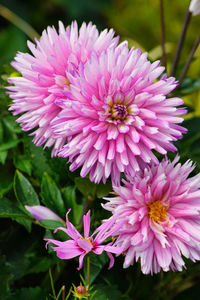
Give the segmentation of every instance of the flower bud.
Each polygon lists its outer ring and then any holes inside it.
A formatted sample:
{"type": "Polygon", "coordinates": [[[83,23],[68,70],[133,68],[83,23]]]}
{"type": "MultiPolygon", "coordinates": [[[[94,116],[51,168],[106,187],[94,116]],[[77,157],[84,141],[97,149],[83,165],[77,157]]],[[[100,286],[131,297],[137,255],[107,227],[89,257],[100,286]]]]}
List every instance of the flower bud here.
{"type": "Polygon", "coordinates": [[[200,13],[200,0],[191,0],[189,8],[189,10],[193,15],[194,16],[199,15],[200,13]]]}
{"type": "Polygon", "coordinates": [[[52,220],[57,220],[62,222],[63,220],[56,214],[48,208],[40,205],[32,206],[28,206],[26,205],[25,207],[29,212],[32,216],[34,218],[39,221],[41,221],[45,219],[52,220]]]}
{"type": "Polygon", "coordinates": [[[86,293],[86,288],[87,287],[83,286],[79,285],[81,286],[76,287],[76,290],[77,294],[81,294],[81,295],[86,293]]]}

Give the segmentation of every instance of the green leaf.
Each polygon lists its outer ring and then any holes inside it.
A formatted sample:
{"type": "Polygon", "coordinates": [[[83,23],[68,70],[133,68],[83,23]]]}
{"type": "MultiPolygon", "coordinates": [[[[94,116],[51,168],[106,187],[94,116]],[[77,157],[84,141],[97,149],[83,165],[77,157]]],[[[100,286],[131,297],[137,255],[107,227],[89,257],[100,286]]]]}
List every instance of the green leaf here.
{"type": "Polygon", "coordinates": [[[26,172],[30,177],[32,169],[32,165],[30,161],[27,157],[28,156],[22,155],[14,157],[14,164],[16,168],[24,172],[26,172]]]}
{"type": "Polygon", "coordinates": [[[17,218],[30,219],[19,207],[16,203],[14,203],[10,200],[6,198],[1,198],[0,201],[0,218],[17,218]]]}
{"type": "Polygon", "coordinates": [[[37,148],[28,136],[26,140],[27,146],[27,156],[30,156],[34,174],[39,180],[43,180],[42,179],[44,172],[46,172],[51,176],[53,177],[54,175],[45,156],[44,152],[45,152],[42,148],[38,147],[37,148]]]}
{"type": "Polygon", "coordinates": [[[12,189],[13,183],[13,181],[12,174],[9,173],[7,169],[0,168],[0,197],[3,197],[4,193],[5,194],[12,189]]]}
{"type": "Polygon", "coordinates": [[[7,157],[8,151],[6,150],[2,151],[0,153],[0,163],[5,164],[6,159],[7,157]]]}
{"type": "Polygon", "coordinates": [[[17,200],[24,206],[25,205],[33,206],[36,205],[40,205],[38,197],[34,189],[29,181],[17,170],[15,174],[14,181],[14,189],[17,200]]]}
{"type": "Polygon", "coordinates": [[[63,223],[57,220],[43,220],[37,223],[41,224],[44,228],[51,230],[54,230],[59,227],[64,227],[64,224],[61,224],[63,223]]]}
{"type": "Polygon", "coordinates": [[[18,137],[14,134],[17,133],[21,133],[22,131],[22,130],[20,126],[16,121],[16,117],[12,116],[13,115],[9,115],[7,116],[3,119],[3,123],[4,125],[6,130],[9,131],[9,135],[11,138],[18,137]]]}
{"type": "Polygon", "coordinates": [[[112,186],[111,182],[107,182],[106,184],[101,183],[97,185],[97,191],[96,193],[98,198],[101,198],[107,196],[109,193],[110,192],[112,191],[112,186]]]}
{"type": "Polygon", "coordinates": [[[14,203],[10,200],[6,198],[2,198],[1,200],[0,198],[0,218],[10,218],[15,221],[24,226],[28,231],[29,232],[31,231],[32,219],[29,215],[26,214],[26,210],[22,208],[22,210],[20,207],[18,203],[14,203]]]}
{"type": "Polygon", "coordinates": [[[72,186],[69,186],[63,189],[63,197],[65,201],[66,206],[68,209],[71,208],[72,219],[72,223],[76,225],[78,225],[79,224],[83,209],[83,207],[84,203],[80,204],[79,205],[76,201],[76,188],[72,186]]]}
{"type": "Polygon", "coordinates": [[[110,182],[108,182],[105,184],[102,183],[98,184],[98,185],[90,181],[89,178],[84,178],[78,177],[76,178],[75,179],[75,184],[78,190],[86,197],[90,196],[93,198],[94,198],[96,194],[98,198],[102,198],[104,196],[108,195],[109,192],[112,191],[112,186],[110,182]]]}
{"type": "Polygon", "coordinates": [[[8,150],[17,146],[22,140],[20,139],[15,139],[17,140],[12,140],[1,144],[0,147],[0,151],[3,151],[8,150]]]}
{"type": "Polygon", "coordinates": [[[88,195],[94,196],[96,192],[97,185],[92,182],[87,178],[84,178],[78,177],[76,178],[75,179],[75,185],[80,192],[86,197],[90,196],[88,195]]]}
{"type": "Polygon", "coordinates": [[[5,299],[8,294],[9,290],[9,281],[11,280],[12,276],[11,272],[10,271],[10,264],[7,263],[5,257],[6,256],[0,256],[0,284],[0,299],[5,299]]]}
{"type": "Polygon", "coordinates": [[[36,260],[34,264],[32,263],[27,274],[37,273],[44,272],[48,270],[52,263],[52,258],[48,257],[43,257],[39,259],[38,258],[37,256],[37,262],[36,260]]]}
{"type": "Polygon", "coordinates": [[[63,199],[62,198],[61,193],[56,184],[50,176],[45,172],[43,175],[41,187],[41,195],[43,204],[49,208],[54,212],[63,217],[65,216],[66,211],[64,205],[63,199]]]}

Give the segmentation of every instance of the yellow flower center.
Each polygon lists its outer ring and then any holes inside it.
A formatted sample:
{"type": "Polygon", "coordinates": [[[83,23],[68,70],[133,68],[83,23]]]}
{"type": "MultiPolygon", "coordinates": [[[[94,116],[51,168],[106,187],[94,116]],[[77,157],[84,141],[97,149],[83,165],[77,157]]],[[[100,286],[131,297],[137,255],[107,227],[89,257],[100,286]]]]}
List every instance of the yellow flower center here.
{"type": "Polygon", "coordinates": [[[167,206],[162,204],[159,200],[153,202],[148,205],[149,209],[149,215],[151,219],[155,222],[158,222],[163,221],[168,219],[167,212],[168,207],[167,206]]]}
{"type": "Polygon", "coordinates": [[[93,246],[95,245],[91,242],[90,238],[84,238],[82,237],[80,238],[88,242],[93,246]]]}

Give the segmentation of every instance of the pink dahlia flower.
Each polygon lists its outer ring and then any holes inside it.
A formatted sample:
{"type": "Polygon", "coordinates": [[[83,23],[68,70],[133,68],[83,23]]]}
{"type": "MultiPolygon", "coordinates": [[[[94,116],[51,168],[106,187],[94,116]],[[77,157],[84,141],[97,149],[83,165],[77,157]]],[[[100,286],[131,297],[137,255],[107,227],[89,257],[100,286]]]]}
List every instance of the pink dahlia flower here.
{"type": "Polygon", "coordinates": [[[90,173],[90,180],[98,183],[102,178],[104,183],[111,174],[112,183],[119,185],[121,172],[130,175],[139,170],[142,165],[152,161],[158,163],[157,159],[153,153],[153,149],[165,155],[169,151],[175,151],[176,147],[171,142],[181,138],[185,129],[177,124],[184,120],[178,116],[186,114],[185,108],[176,108],[184,102],[179,98],[166,98],[167,94],[173,90],[177,85],[174,78],[166,78],[166,74],[159,80],[155,81],[164,70],[157,61],[152,64],[147,60],[147,53],[141,53],[140,49],[135,49],[128,50],[127,43],[125,42],[115,48],[109,49],[98,56],[94,53],[86,64],[81,67],[78,76],[67,75],[71,83],[71,90],[64,92],[71,101],[59,100],[55,103],[63,107],[61,111],[52,123],[52,128],[57,137],[68,137],[68,142],[58,154],[62,157],[68,157],[71,163],[70,170],[73,171],[82,166],[81,175],[83,177],[90,173]]]}
{"type": "Polygon", "coordinates": [[[14,101],[10,108],[14,115],[23,114],[17,121],[21,124],[23,131],[28,131],[36,129],[31,135],[35,135],[33,141],[39,146],[45,143],[49,147],[55,145],[52,154],[56,154],[58,149],[64,144],[65,139],[57,137],[56,141],[49,124],[57,115],[62,110],[55,103],[55,101],[64,97],[67,102],[67,98],[62,93],[70,89],[70,80],[67,73],[75,75],[78,70],[80,62],[85,63],[93,50],[97,55],[109,47],[115,46],[118,42],[118,38],[113,38],[114,34],[113,30],[108,31],[105,29],[100,35],[95,25],[83,23],[79,31],[76,22],[72,22],[72,24],[65,29],[63,24],[59,21],[59,34],[54,27],[49,27],[43,31],[40,41],[36,40],[36,45],[29,41],[28,46],[32,54],[18,52],[12,65],[23,77],[13,77],[8,80],[13,86],[8,87],[10,96],[14,101]]]}
{"type": "Polygon", "coordinates": [[[140,261],[143,274],[160,272],[161,268],[163,271],[176,270],[181,271],[185,264],[182,256],[190,259],[193,261],[200,259],[200,174],[193,177],[187,178],[194,168],[191,161],[187,161],[184,165],[177,163],[180,157],[176,157],[173,162],[165,159],[158,165],[147,166],[144,170],[137,173],[134,177],[128,181],[124,181],[124,186],[114,187],[115,197],[105,199],[109,201],[103,207],[111,212],[118,222],[124,221],[124,225],[115,233],[118,237],[115,244],[125,249],[125,255],[124,268],[128,267],[135,261],[140,261]]]}
{"type": "Polygon", "coordinates": [[[59,227],[54,231],[60,230],[64,231],[71,239],[63,242],[61,241],[50,239],[45,239],[47,242],[46,247],[50,243],[56,244],[56,247],[51,247],[57,252],[57,256],[61,259],[70,259],[79,256],[79,266],[78,270],[82,269],[84,256],[90,252],[92,252],[97,255],[101,255],[104,250],[110,259],[109,269],[114,265],[114,259],[111,253],[117,254],[121,254],[124,248],[120,247],[112,246],[112,242],[105,245],[101,244],[109,237],[114,235],[116,231],[118,231],[122,224],[122,221],[115,225],[115,218],[111,218],[97,228],[91,236],[89,236],[90,226],[90,211],[83,217],[84,229],[84,237],[78,232],[71,222],[69,222],[68,217],[69,210],[66,216],[66,222],[67,228],[59,227]]]}

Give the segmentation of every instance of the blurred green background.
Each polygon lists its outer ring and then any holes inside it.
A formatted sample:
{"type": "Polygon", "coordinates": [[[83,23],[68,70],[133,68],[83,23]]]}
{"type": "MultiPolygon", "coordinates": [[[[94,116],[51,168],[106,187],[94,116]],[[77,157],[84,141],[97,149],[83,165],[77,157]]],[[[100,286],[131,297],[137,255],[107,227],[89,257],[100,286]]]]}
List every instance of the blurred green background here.
{"type": "MultiPolygon", "coordinates": [[[[76,19],[80,25],[83,21],[87,22],[91,21],[95,23],[100,31],[106,27],[112,27],[121,36],[121,40],[128,39],[130,46],[137,45],[150,52],[150,56],[153,60],[159,58],[161,53],[159,48],[160,42],[160,25],[159,4],[159,0],[75,0],[71,1],[67,0],[34,0],[30,1],[22,0],[1,0],[0,3],[5,6],[28,23],[40,34],[49,25],[54,25],[57,29],[58,20],[61,20],[66,26],[76,19]]],[[[175,0],[177,1],[164,0],[166,31],[166,38],[168,57],[170,61],[173,56],[181,30],[186,11],[190,1],[188,0],[175,0]]],[[[15,26],[1,17],[0,20],[0,62],[3,63],[10,61],[17,51],[25,51],[27,36],[15,26]]],[[[182,63],[186,59],[199,32],[200,16],[193,17],[188,31],[182,57],[182,63]]],[[[193,76],[200,76],[200,61],[193,69],[193,76]]],[[[196,54],[196,56],[200,56],[200,48],[196,54]]]]}

